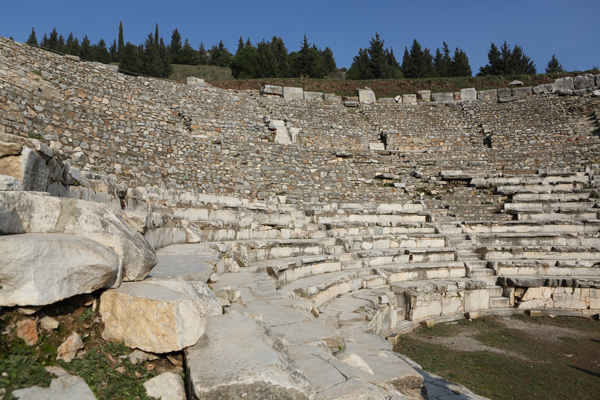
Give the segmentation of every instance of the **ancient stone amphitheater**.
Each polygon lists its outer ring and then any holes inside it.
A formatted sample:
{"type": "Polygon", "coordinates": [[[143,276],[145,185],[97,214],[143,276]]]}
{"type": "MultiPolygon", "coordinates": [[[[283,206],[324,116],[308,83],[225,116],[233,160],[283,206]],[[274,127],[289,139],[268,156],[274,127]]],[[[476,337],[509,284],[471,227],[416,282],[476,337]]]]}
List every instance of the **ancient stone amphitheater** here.
{"type": "Polygon", "coordinates": [[[469,390],[423,371],[416,363],[391,350],[396,337],[422,323],[440,323],[492,314],[505,315],[530,311],[590,317],[600,312],[600,212],[597,188],[600,158],[600,74],[557,79],[554,84],[477,92],[473,89],[439,94],[426,92],[377,101],[370,90],[359,90],[356,99],[268,86],[259,92],[219,90],[192,78],[186,85],[149,78],[124,76],[108,66],[82,62],[0,38],[0,306],[43,306],[82,293],[101,293],[100,310],[105,327],[103,337],[153,354],[184,350],[188,398],[198,399],[477,399],[469,390]]]}

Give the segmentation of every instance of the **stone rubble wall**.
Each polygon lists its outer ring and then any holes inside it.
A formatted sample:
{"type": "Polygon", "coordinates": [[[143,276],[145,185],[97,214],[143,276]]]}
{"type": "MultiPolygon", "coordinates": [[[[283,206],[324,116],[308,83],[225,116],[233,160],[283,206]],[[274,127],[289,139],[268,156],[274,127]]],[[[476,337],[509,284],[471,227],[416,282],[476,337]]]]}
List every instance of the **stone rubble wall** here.
{"type": "Polygon", "coordinates": [[[580,125],[588,112],[598,108],[596,98],[547,95],[530,96],[507,104],[485,101],[438,104],[432,102],[401,106],[390,104],[362,104],[357,108],[346,108],[341,102],[322,100],[290,100],[262,96],[254,91],[227,91],[196,85],[184,85],[153,79],[128,77],[103,67],[76,61],[0,38],[0,133],[41,137],[48,146],[80,170],[99,171],[114,175],[120,183],[132,187],[143,185],[190,190],[202,193],[259,199],[285,194],[290,202],[369,201],[394,203],[418,196],[417,188],[435,191],[441,188],[435,178],[439,169],[466,169],[470,163],[485,161],[489,169],[530,172],[539,166],[580,168],[597,160],[599,146],[593,134],[595,125],[580,125]],[[264,122],[264,117],[286,121],[299,128],[298,143],[283,145],[272,143],[273,133],[264,122]],[[369,146],[387,141],[390,151],[368,151],[369,146]],[[399,179],[374,179],[381,174],[393,174],[399,179]],[[492,135],[490,148],[485,139],[489,131],[492,135]],[[411,175],[414,170],[421,173],[420,179],[411,175]]]}

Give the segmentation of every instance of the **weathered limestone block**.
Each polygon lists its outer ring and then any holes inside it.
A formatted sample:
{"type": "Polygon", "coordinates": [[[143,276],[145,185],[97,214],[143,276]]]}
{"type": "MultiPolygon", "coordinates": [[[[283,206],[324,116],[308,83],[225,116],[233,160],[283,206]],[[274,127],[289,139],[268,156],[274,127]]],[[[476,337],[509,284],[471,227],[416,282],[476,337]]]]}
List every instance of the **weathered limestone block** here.
{"type": "Polygon", "coordinates": [[[304,99],[310,101],[319,100],[323,100],[323,93],[317,92],[306,92],[306,91],[302,94],[304,94],[304,99]]]}
{"type": "Polygon", "coordinates": [[[452,93],[433,93],[431,96],[432,101],[441,102],[443,102],[454,101],[454,97],[452,93]]]}
{"type": "Polygon", "coordinates": [[[149,397],[153,397],[157,399],[168,400],[186,400],[185,388],[183,379],[178,375],[171,372],[165,372],[149,380],[143,384],[149,397]]]}
{"type": "MultiPolygon", "coordinates": [[[[0,203],[4,203],[7,207],[17,209],[23,227],[27,233],[61,233],[86,237],[113,248],[118,255],[121,261],[124,280],[139,280],[145,278],[150,270],[156,265],[156,255],[154,250],[142,236],[127,224],[113,211],[101,204],[71,199],[50,197],[35,193],[21,192],[0,192],[0,203]]],[[[4,232],[8,234],[17,232],[4,232]]]]}
{"type": "Polygon", "coordinates": [[[5,175],[0,175],[0,191],[19,191],[23,190],[23,187],[21,181],[11,176],[5,175]]]}
{"type": "Polygon", "coordinates": [[[360,103],[376,103],[376,97],[373,91],[369,89],[356,89],[356,93],[358,97],[360,103]]]}
{"type": "Polygon", "coordinates": [[[544,84],[542,85],[534,86],[532,90],[534,94],[548,94],[553,92],[554,90],[554,85],[552,84],[544,84]]]}
{"type": "Polygon", "coordinates": [[[417,102],[417,95],[415,94],[404,94],[403,97],[403,103],[406,104],[416,104],[417,102]]]}
{"type": "Polygon", "coordinates": [[[554,80],[554,92],[557,92],[563,90],[573,90],[574,88],[574,81],[572,77],[566,77],[562,78],[559,78],[554,80]]]}
{"type": "Polygon", "coordinates": [[[173,276],[175,277],[163,278],[156,278],[145,280],[144,283],[157,285],[190,295],[196,298],[200,301],[207,316],[221,315],[223,313],[220,302],[211,289],[202,281],[186,281],[180,276],[173,276]]]}
{"type": "Polygon", "coordinates": [[[283,98],[287,100],[302,100],[304,99],[303,90],[302,88],[290,87],[283,87],[283,98]]]}
{"type": "Polygon", "coordinates": [[[290,357],[282,340],[273,334],[263,323],[239,314],[230,314],[208,318],[205,336],[194,346],[185,350],[187,374],[190,384],[190,391],[193,399],[235,399],[242,398],[250,400],[255,399],[315,399],[315,391],[304,374],[290,357]]]}
{"type": "Polygon", "coordinates": [[[479,91],[477,92],[477,96],[478,100],[489,100],[496,101],[498,96],[496,88],[495,90],[491,90],[479,91]]]}
{"type": "Polygon", "coordinates": [[[511,93],[513,97],[522,97],[531,96],[532,94],[532,88],[530,87],[520,87],[516,88],[511,88],[511,93]]]}
{"type": "Polygon", "coordinates": [[[204,79],[199,78],[195,77],[187,77],[186,82],[189,85],[199,86],[202,87],[206,87],[206,83],[205,83],[204,79]]]}
{"type": "Polygon", "coordinates": [[[283,88],[280,86],[266,85],[261,88],[261,94],[263,95],[267,95],[282,96],[283,94],[283,88]]]}
{"type": "Polygon", "coordinates": [[[336,94],[334,93],[324,93],[323,97],[324,99],[324,101],[333,102],[341,102],[341,96],[334,95],[336,94]]]}
{"type": "Polygon", "coordinates": [[[499,98],[502,97],[508,97],[512,96],[512,93],[510,88],[500,88],[502,89],[497,89],[497,94],[499,98]]]}
{"type": "Polygon", "coordinates": [[[52,380],[48,388],[42,388],[38,386],[34,386],[29,388],[16,390],[12,392],[13,396],[22,400],[95,400],[96,398],[84,379],[71,375],[59,367],[54,366],[45,368],[58,377],[52,380]]]}
{"type": "Polygon", "coordinates": [[[141,282],[123,283],[118,289],[112,289],[105,292],[101,295],[100,311],[105,328],[101,336],[106,340],[122,341],[127,346],[155,353],[164,353],[181,350],[197,343],[204,333],[206,321],[203,305],[199,299],[188,294],[172,290],[158,285],[141,282]]]}
{"type": "Polygon", "coordinates": [[[83,237],[57,234],[0,235],[0,280],[2,287],[0,291],[0,306],[47,305],[83,293],[89,293],[101,288],[112,287],[120,284],[120,265],[118,255],[109,247],[83,237]]]}
{"type": "Polygon", "coordinates": [[[575,77],[573,80],[574,89],[576,90],[585,89],[595,86],[595,77],[591,74],[586,74],[584,75],[580,75],[575,77]]]}
{"type": "Polygon", "coordinates": [[[17,146],[1,142],[4,150],[0,150],[6,156],[0,156],[0,174],[10,176],[20,181],[22,190],[31,191],[45,191],[48,185],[49,169],[47,168],[45,160],[34,151],[25,147],[22,148],[19,154],[15,154],[17,146]]]}
{"type": "Polygon", "coordinates": [[[431,101],[431,91],[427,90],[421,90],[416,92],[418,102],[427,102],[431,101]]]}
{"type": "Polygon", "coordinates": [[[396,104],[396,101],[392,98],[387,98],[381,97],[383,98],[379,98],[377,102],[379,104],[396,104]]]}
{"type": "Polygon", "coordinates": [[[477,100],[477,91],[473,88],[467,88],[465,89],[461,89],[460,92],[461,100],[464,101],[473,101],[477,100]]]}

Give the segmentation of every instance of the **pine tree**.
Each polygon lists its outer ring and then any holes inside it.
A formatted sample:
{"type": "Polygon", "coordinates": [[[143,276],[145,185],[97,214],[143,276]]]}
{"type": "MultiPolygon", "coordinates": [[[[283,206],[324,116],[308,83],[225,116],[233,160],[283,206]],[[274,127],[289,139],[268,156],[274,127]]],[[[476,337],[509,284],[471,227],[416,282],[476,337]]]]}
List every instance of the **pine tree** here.
{"type": "Polygon", "coordinates": [[[65,48],[65,40],[62,34],[58,37],[57,43],[54,50],[58,51],[62,53],[64,52],[65,48]]]}
{"type": "Polygon", "coordinates": [[[117,48],[118,58],[119,62],[122,62],[123,53],[125,45],[124,42],[123,28],[122,21],[121,21],[119,26],[118,41],[118,50],[117,48]]]}
{"type": "Polygon", "coordinates": [[[245,44],[245,46],[252,46],[250,39],[251,38],[247,38],[247,40],[245,44]]]}
{"type": "Polygon", "coordinates": [[[221,40],[218,45],[214,45],[209,52],[210,56],[210,64],[215,66],[226,67],[228,66],[233,56],[225,46],[221,40]]]}
{"type": "Polygon", "coordinates": [[[325,50],[319,52],[322,58],[326,73],[328,73],[337,71],[337,68],[335,60],[333,56],[333,51],[328,47],[326,47],[325,50]]]}
{"type": "Polygon", "coordinates": [[[491,48],[488,54],[488,65],[481,67],[478,76],[491,75],[503,76],[510,75],[527,75],[536,73],[536,69],[535,65],[530,58],[525,55],[521,47],[517,45],[515,45],[512,52],[509,45],[505,41],[500,49],[493,43],[491,44],[491,48]]]}
{"type": "Polygon", "coordinates": [[[111,62],[111,57],[106,47],[106,43],[105,43],[104,39],[100,39],[98,43],[94,46],[94,57],[96,61],[107,64],[111,62]]]}
{"type": "Polygon", "coordinates": [[[238,43],[238,47],[236,51],[236,55],[237,53],[238,52],[245,47],[245,46],[242,36],[240,36],[238,43]]]}
{"type": "Polygon", "coordinates": [[[274,36],[273,37],[270,43],[275,58],[278,65],[279,73],[278,77],[289,77],[289,70],[288,51],[283,41],[280,37],[274,36]]]}
{"type": "Polygon", "coordinates": [[[148,35],[144,45],[144,50],[142,58],[143,64],[143,73],[150,76],[162,76],[162,62],[159,57],[158,46],[155,45],[155,40],[153,35],[151,31],[148,35]]]}
{"type": "Polygon", "coordinates": [[[462,49],[456,48],[455,51],[451,66],[450,76],[458,77],[463,76],[467,76],[472,77],[472,71],[466,53],[462,49]]]}
{"type": "Polygon", "coordinates": [[[548,63],[547,67],[545,71],[547,73],[564,73],[565,71],[561,64],[557,60],[555,55],[553,54],[552,58],[551,59],[548,63]]]}
{"type": "Polygon", "coordinates": [[[158,49],[159,43],[159,34],[158,23],[156,23],[154,39],[154,45],[156,49],[158,49]]]}
{"type": "Polygon", "coordinates": [[[116,62],[118,62],[117,45],[116,39],[114,39],[109,49],[110,57],[110,61],[111,63],[116,62]]]}
{"type": "Polygon", "coordinates": [[[35,31],[33,27],[31,33],[28,38],[26,42],[26,44],[31,45],[38,45],[38,43],[35,31]]]}
{"type": "Polygon", "coordinates": [[[271,43],[263,40],[257,44],[256,49],[256,60],[255,77],[260,78],[266,78],[275,77],[279,76],[279,66],[276,58],[272,50],[271,43]]]}
{"type": "Polygon", "coordinates": [[[80,46],[78,38],[74,38],[72,32],[71,32],[66,42],[66,53],[71,55],[78,56],[79,56],[80,52],[80,46]]]}
{"type": "Polygon", "coordinates": [[[438,49],[436,49],[436,54],[434,58],[434,63],[435,75],[438,77],[446,77],[451,76],[452,59],[450,55],[450,51],[448,46],[446,42],[443,42],[443,53],[438,49]]]}
{"type": "Polygon", "coordinates": [[[142,69],[142,62],[139,56],[139,51],[138,46],[133,45],[128,41],[127,44],[122,47],[122,51],[121,60],[119,66],[119,70],[124,73],[132,75],[141,73],[142,69]]]}
{"type": "Polygon", "coordinates": [[[403,58],[402,71],[404,73],[404,77],[409,78],[421,78],[430,77],[434,74],[433,57],[428,49],[423,50],[415,38],[410,51],[410,54],[405,47],[405,53],[403,58]]]}
{"type": "Polygon", "coordinates": [[[45,44],[45,47],[53,50],[56,48],[58,40],[58,33],[55,27],[53,29],[50,35],[45,44]]]}
{"type": "Polygon", "coordinates": [[[199,49],[197,53],[198,64],[201,65],[208,65],[209,60],[209,56],[203,44],[203,42],[201,42],[199,49]]]}
{"type": "Polygon", "coordinates": [[[191,65],[198,65],[200,62],[197,52],[192,48],[187,39],[186,39],[183,47],[180,53],[180,57],[178,61],[182,64],[191,65]]]}
{"type": "Polygon", "coordinates": [[[173,70],[171,58],[166,45],[165,44],[163,38],[160,38],[158,49],[159,51],[159,57],[161,61],[162,65],[162,77],[167,78],[173,74],[173,70]]]}
{"type": "Polygon", "coordinates": [[[181,37],[180,33],[179,33],[177,27],[172,33],[170,45],[168,47],[169,54],[171,59],[173,63],[178,64],[180,63],[180,53],[182,48],[181,37]]]}
{"type": "Polygon", "coordinates": [[[82,40],[79,55],[81,59],[86,60],[91,60],[92,53],[91,44],[89,39],[87,35],[85,35],[82,40]]]}
{"type": "Polygon", "coordinates": [[[257,63],[256,58],[256,48],[250,45],[248,45],[237,51],[235,56],[231,60],[230,64],[230,68],[232,72],[232,76],[237,79],[249,79],[257,77],[256,68],[257,63]]]}

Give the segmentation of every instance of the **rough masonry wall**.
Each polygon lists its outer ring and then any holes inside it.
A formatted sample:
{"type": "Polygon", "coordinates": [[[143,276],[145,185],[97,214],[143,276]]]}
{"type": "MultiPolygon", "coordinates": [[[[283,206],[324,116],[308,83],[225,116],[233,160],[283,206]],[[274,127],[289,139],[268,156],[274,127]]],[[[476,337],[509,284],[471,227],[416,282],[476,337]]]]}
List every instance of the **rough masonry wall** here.
{"type": "Polygon", "coordinates": [[[511,173],[533,172],[537,168],[568,167],[576,169],[598,161],[598,142],[591,127],[580,129],[577,124],[591,110],[598,107],[598,100],[577,97],[539,96],[505,104],[479,102],[442,105],[363,105],[359,108],[345,108],[343,104],[318,101],[293,101],[264,97],[253,91],[225,91],[152,79],[128,77],[100,66],[76,61],[0,38],[0,133],[43,136],[45,142],[79,168],[116,175],[118,181],[131,187],[142,185],[195,190],[204,193],[256,198],[285,193],[293,201],[403,201],[416,195],[416,188],[437,189],[435,177],[441,169],[477,169],[470,162],[487,161],[486,168],[511,173]],[[292,145],[271,144],[273,136],[263,120],[264,116],[288,121],[300,130],[299,143],[292,145]],[[396,149],[417,151],[368,152],[368,144],[382,141],[380,134],[396,130],[396,149]],[[398,175],[393,181],[373,178],[384,173],[398,175]],[[486,129],[492,133],[491,149],[483,141],[486,129]],[[411,177],[412,171],[421,171],[423,178],[411,177]],[[392,182],[402,182],[404,187],[389,187],[392,182]],[[579,152],[583,142],[588,147],[585,153],[579,152]],[[334,151],[344,152],[344,156],[335,156],[334,151]]]}

